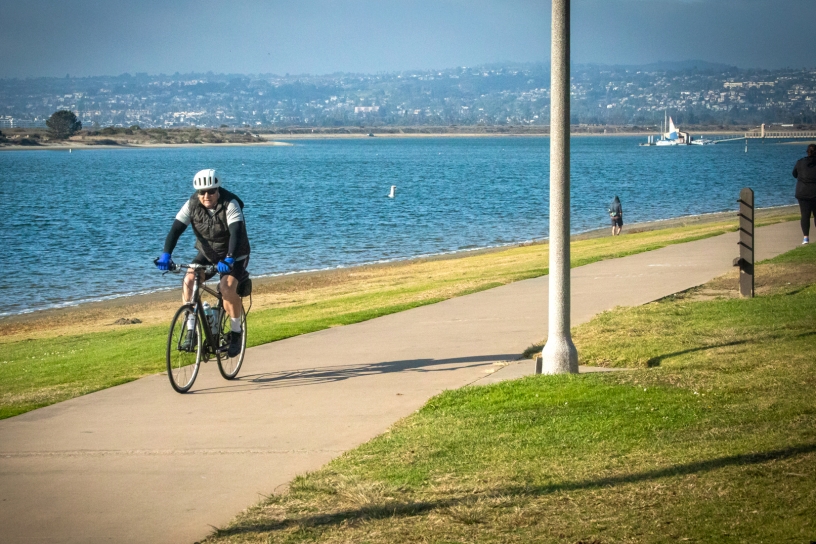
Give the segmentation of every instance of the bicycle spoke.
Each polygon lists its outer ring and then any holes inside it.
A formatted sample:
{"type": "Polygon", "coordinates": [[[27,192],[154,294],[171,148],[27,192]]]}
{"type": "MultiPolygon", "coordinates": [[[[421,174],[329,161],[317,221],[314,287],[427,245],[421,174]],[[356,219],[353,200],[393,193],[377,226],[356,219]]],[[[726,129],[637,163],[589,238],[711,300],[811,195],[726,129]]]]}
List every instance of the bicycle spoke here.
{"type": "Polygon", "coordinates": [[[179,392],[185,392],[189,390],[195,380],[200,366],[202,350],[202,337],[200,327],[198,323],[191,330],[188,326],[188,319],[193,313],[193,306],[185,305],[178,310],[171,324],[166,356],[168,377],[174,389],[179,392]]]}

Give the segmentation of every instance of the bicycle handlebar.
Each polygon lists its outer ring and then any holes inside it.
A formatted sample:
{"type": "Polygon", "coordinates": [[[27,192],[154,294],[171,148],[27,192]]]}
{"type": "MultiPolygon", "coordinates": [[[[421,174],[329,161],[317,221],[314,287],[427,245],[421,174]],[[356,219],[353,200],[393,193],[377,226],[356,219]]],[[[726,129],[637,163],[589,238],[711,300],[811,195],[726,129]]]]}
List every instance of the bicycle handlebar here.
{"type": "MultiPolygon", "coordinates": [[[[164,272],[181,273],[182,269],[203,270],[207,274],[213,274],[217,273],[217,265],[206,265],[194,263],[184,264],[179,264],[170,262],[168,269],[164,272]]],[[[154,265],[158,260],[158,259],[154,260],[154,265]]]]}
{"type": "Polygon", "coordinates": [[[170,270],[175,273],[180,273],[182,269],[203,270],[207,274],[213,273],[217,273],[217,265],[205,265],[193,263],[185,264],[179,264],[173,263],[173,264],[170,270]]]}

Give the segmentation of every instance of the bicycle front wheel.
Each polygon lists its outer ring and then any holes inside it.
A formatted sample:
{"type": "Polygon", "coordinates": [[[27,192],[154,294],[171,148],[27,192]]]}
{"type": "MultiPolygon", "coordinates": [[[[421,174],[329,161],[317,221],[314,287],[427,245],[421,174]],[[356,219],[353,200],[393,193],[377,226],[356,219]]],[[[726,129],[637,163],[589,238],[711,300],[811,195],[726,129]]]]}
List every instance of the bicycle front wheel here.
{"type": "Polygon", "coordinates": [[[224,379],[231,380],[235,378],[240,370],[244,357],[246,346],[247,331],[246,320],[246,316],[242,308],[242,319],[241,317],[242,330],[240,340],[240,352],[231,358],[228,353],[231,328],[230,317],[225,310],[221,309],[221,320],[217,356],[219,370],[224,379]]]}
{"type": "Polygon", "coordinates": [[[201,325],[192,305],[183,305],[176,313],[172,321],[168,338],[166,357],[168,378],[174,390],[180,393],[185,393],[191,388],[197,376],[201,362],[203,349],[201,325]],[[188,328],[188,319],[193,315],[194,323],[193,328],[188,328]]]}

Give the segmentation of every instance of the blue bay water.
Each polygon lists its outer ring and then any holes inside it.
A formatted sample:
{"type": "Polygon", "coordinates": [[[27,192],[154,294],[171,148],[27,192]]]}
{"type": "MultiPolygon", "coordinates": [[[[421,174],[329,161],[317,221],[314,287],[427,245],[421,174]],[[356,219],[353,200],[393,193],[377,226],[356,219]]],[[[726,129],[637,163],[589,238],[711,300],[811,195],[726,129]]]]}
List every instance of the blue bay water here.
{"type": "MultiPolygon", "coordinates": [[[[175,214],[192,192],[192,174],[210,166],[221,172],[226,187],[241,196],[253,250],[250,269],[254,276],[328,268],[508,244],[548,236],[549,139],[540,137],[368,139],[299,141],[290,147],[209,147],[195,148],[4,151],[0,155],[0,195],[8,207],[2,229],[5,274],[0,277],[0,316],[174,286],[178,278],[162,277],[153,266],[175,214]],[[396,199],[385,198],[391,185],[397,185],[396,199]]],[[[640,137],[574,137],[571,142],[572,200],[572,232],[580,232],[608,225],[607,206],[615,194],[621,196],[626,224],[703,213],[734,210],[740,187],[754,188],[758,207],[793,204],[793,163],[804,154],[804,145],[752,144],[746,154],[742,143],[668,148],[639,148],[640,137]]],[[[192,234],[187,230],[173,255],[177,262],[194,257],[192,234]]]]}

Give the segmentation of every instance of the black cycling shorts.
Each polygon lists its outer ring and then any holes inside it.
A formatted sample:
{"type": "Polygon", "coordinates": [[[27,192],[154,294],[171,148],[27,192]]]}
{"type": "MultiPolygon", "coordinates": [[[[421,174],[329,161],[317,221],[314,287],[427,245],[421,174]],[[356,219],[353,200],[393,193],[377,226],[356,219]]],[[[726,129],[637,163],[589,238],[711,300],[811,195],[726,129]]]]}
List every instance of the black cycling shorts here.
{"type": "Polygon", "coordinates": [[[617,216],[619,217],[615,217],[611,218],[611,222],[613,227],[615,226],[622,227],[623,223],[622,216],[617,216]]]}
{"type": "MultiPolygon", "coordinates": [[[[225,274],[221,274],[221,276],[232,276],[240,281],[244,279],[248,274],[246,270],[249,260],[249,255],[245,259],[235,262],[231,271],[225,274]]],[[[200,251],[192,261],[192,263],[202,265],[217,265],[217,263],[213,263],[202,253],[200,251]]],[[[216,272],[205,275],[205,280],[208,280],[215,276],[216,272]]]]}

